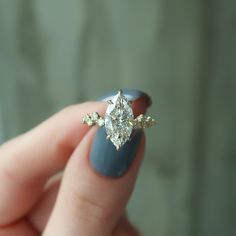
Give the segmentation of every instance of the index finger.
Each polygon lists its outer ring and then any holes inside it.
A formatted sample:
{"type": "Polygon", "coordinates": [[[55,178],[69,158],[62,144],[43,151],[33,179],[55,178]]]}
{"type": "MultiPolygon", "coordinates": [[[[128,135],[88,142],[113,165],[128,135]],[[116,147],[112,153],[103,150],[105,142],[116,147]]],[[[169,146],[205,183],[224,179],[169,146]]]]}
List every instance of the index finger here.
{"type": "Polygon", "coordinates": [[[0,187],[0,225],[7,225],[13,222],[25,214],[34,204],[40,195],[42,189],[48,178],[58,172],[65,166],[68,159],[77,145],[89,128],[81,123],[82,116],[86,113],[90,113],[96,110],[100,113],[103,113],[105,109],[105,104],[100,102],[88,102],[78,105],[73,105],[63,110],[31,131],[4,144],[0,149],[0,178],[1,182],[0,187]]]}

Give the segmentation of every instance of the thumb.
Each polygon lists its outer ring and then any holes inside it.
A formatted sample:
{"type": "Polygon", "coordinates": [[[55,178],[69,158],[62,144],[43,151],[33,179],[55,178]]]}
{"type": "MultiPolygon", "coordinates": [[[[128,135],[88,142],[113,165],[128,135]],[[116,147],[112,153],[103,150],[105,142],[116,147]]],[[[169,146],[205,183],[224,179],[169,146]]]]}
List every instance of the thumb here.
{"type": "Polygon", "coordinates": [[[88,236],[92,235],[101,236],[111,235],[115,228],[124,210],[134,186],[138,170],[143,156],[144,148],[144,136],[142,130],[135,130],[130,141],[125,144],[118,152],[110,141],[105,139],[106,135],[103,128],[99,128],[94,139],[96,129],[92,128],[87,134],[79,145],[70,159],[66,168],[58,198],[54,209],[44,233],[45,236],[57,235],[58,236],[86,235],[88,236]]]}

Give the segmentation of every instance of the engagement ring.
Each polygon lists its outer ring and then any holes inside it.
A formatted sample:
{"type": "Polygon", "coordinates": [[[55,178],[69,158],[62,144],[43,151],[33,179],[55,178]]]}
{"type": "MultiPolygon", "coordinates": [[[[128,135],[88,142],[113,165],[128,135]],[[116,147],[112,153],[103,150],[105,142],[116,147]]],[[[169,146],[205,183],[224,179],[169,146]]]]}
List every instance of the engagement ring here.
{"type": "Polygon", "coordinates": [[[152,117],[141,114],[135,117],[132,109],[132,101],[129,101],[124,95],[121,89],[112,99],[107,101],[108,102],[108,106],[104,117],[102,117],[96,112],[84,116],[82,122],[90,126],[98,125],[99,127],[105,126],[107,137],[115,146],[118,151],[126,142],[130,140],[130,138],[133,129],[146,128],[150,127],[156,124],[156,122],[152,117]]]}

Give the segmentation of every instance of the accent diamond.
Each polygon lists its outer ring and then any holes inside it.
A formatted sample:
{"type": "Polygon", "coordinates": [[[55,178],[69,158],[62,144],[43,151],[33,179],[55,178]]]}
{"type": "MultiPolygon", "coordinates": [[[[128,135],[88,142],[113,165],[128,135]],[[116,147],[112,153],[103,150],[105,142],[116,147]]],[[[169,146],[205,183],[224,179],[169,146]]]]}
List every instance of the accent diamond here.
{"type": "Polygon", "coordinates": [[[83,117],[82,122],[88,125],[89,126],[93,126],[97,124],[101,127],[102,126],[104,126],[105,122],[103,118],[96,112],[91,113],[93,114],[88,114],[83,117]]]}
{"type": "Polygon", "coordinates": [[[134,117],[132,109],[130,103],[125,97],[122,93],[122,91],[118,91],[120,92],[110,101],[106,111],[105,118],[105,126],[107,134],[110,139],[115,146],[116,146],[117,150],[127,142],[130,138],[130,136],[132,132],[133,126],[132,122],[130,122],[134,117]]]}

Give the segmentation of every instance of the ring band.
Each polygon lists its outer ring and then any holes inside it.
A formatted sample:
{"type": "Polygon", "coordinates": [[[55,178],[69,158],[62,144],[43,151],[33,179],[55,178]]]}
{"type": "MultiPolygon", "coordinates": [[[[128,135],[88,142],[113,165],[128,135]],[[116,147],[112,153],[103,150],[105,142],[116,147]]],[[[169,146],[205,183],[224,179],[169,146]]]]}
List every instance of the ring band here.
{"type": "Polygon", "coordinates": [[[108,105],[106,112],[104,117],[100,116],[97,112],[93,112],[92,114],[88,114],[83,117],[82,122],[90,126],[97,125],[101,127],[104,125],[107,133],[107,137],[114,145],[118,151],[130,138],[133,129],[142,128],[148,128],[156,124],[155,120],[149,116],[145,116],[144,114],[141,114],[135,118],[133,112],[131,105],[132,105],[132,101],[129,101],[124,95],[122,90],[119,90],[117,94],[112,99],[107,101],[108,105]]]}

